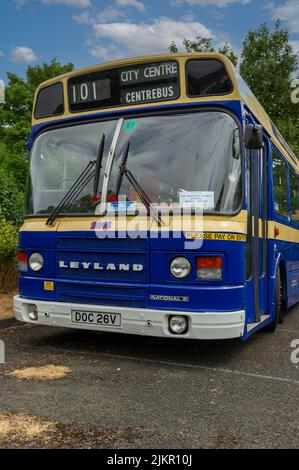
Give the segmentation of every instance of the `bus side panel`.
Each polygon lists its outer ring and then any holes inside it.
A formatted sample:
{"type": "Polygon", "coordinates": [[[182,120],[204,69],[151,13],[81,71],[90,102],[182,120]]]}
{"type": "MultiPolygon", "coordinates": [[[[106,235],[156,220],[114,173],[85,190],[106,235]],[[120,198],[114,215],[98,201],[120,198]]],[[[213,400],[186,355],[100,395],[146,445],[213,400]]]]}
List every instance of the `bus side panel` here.
{"type": "Polygon", "coordinates": [[[289,246],[285,251],[287,252],[286,263],[286,271],[287,283],[286,287],[287,291],[287,307],[290,307],[299,301],[299,243],[293,243],[287,242],[289,246]]]}
{"type": "Polygon", "coordinates": [[[274,295],[276,283],[276,277],[278,268],[281,267],[282,271],[282,275],[285,282],[286,308],[288,308],[299,302],[299,243],[296,243],[278,239],[270,239],[268,244],[269,250],[269,266],[271,274],[269,277],[268,300],[268,313],[274,315],[274,295]]]}

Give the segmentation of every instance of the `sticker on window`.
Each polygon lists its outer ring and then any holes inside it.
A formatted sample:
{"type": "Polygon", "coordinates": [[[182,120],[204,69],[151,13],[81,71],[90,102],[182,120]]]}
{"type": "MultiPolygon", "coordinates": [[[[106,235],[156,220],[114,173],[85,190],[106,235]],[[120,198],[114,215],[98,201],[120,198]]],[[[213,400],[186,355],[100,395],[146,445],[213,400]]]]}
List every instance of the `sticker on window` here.
{"type": "Polygon", "coordinates": [[[108,212],[116,212],[121,213],[119,212],[128,213],[135,213],[137,208],[137,205],[135,201],[116,201],[107,204],[107,208],[108,212]]]}
{"type": "Polygon", "coordinates": [[[179,193],[179,201],[181,206],[202,206],[203,210],[209,210],[214,209],[215,206],[214,201],[214,192],[210,191],[183,191],[179,193]]]}
{"type": "Polygon", "coordinates": [[[133,120],[129,120],[125,122],[124,127],[125,132],[131,132],[136,129],[137,125],[137,123],[136,119],[131,119],[133,120]]]}

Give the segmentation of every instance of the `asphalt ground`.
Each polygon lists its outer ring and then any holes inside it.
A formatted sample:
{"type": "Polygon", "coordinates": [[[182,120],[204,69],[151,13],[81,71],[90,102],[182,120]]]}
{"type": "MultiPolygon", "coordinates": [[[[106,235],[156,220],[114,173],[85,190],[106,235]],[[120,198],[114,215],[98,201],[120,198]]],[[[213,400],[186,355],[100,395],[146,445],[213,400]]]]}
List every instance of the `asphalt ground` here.
{"type": "Polygon", "coordinates": [[[6,364],[0,364],[0,447],[97,448],[299,448],[299,365],[291,362],[291,342],[299,337],[299,306],[288,313],[284,322],[274,334],[258,332],[245,343],[238,340],[212,341],[191,341],[149,338],[21,324],[3,323],[0,327],[0,338],[5,342],[6,364]],[[48,433],[27,437],[20,432],[1,434],[1,416],[14,418],[19,416],[54,423],[48,433]],[[69,371],[64,377],[54,380],[21,379],[7,374],[15,370],[45,365],[67,366],[69,371]]]}

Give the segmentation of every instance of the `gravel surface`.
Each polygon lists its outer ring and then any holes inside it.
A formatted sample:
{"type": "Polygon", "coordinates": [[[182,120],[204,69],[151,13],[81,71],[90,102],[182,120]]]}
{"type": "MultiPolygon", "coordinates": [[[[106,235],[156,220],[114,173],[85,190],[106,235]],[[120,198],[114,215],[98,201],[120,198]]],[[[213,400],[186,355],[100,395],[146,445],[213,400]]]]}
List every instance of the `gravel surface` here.
{"type": "Polygon", "coordinates": [[[299,387],[299,365],[291,362],[291,342],[299,337],[299,307],[288,314],[283,325],[273,334],[259,332],[246,343],[236,340],[210,342],[158,339],[19,324],[0,329],[0,337],[6,344],[6,364],[0,364],[0,419],[17,419],[20,415],[40,424],[51,423],[49,431],[31,438],[21,432],[0,434],[0,447],[153,448],[299,448],[299,408],[297,402],[299,387]],[[64,366],[69,372],[60,379],[29,380],[15,377],[12,371],[41,366],[64,366]]]}
{"type": "Polygon", "coordinates": [[[0,320],[5,319],[11,318],[14,316],[13,309],[13,295],[11,295],[0,293],[0,320]]]}

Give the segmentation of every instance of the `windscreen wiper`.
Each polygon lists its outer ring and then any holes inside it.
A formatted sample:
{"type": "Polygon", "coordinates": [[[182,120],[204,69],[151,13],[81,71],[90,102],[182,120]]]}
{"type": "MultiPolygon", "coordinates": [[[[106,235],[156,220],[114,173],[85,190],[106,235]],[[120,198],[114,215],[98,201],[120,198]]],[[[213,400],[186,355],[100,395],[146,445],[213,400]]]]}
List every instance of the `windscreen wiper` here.
{"type": "Polygon", "coordinates": [[[53,211],[47,220],[45,225],[52,225],[57,218],[62,209],[73,202],[79,195],[89,182],[94,178],[95,174],[95,169],[96,161],[90,161],[86,167],[80,175],[75,182],[67,192],[61,201],[58,205],[53,211]]]}
{"type": "Polygon", "coordinates": [[[152,202],[148,196],[135,178],[130,170],[128,170],[126,166],[130,148],[130,143],[128,143],[125,150],[119,169],[116,188],[116,196],[118,197],[120,190],[123,178],[123,176],[126,176],[128,180],[146,208],[149,215],[153,216],[152,217],[159,226],[163,225],[163,222],[159,213],[152,207],[152,202]]]}
{"type": "Polygon", "coordinates": [[[52,225],[62,210],[64,208],[68,205],[72,204],[74,200],[76,200],[79,195],[89,182],[94,178],[94,194],[97,194],[99,182],[101,167],[102,169],[102,161],[104,149],[105,139],[105,135],[103,134],[98,148],[97,157],[96,161],[90,161],[86,167],[71,187],[67,192],[61,201],[58,205],[53,211],[47,220],[45,225],[52,225]]]}

